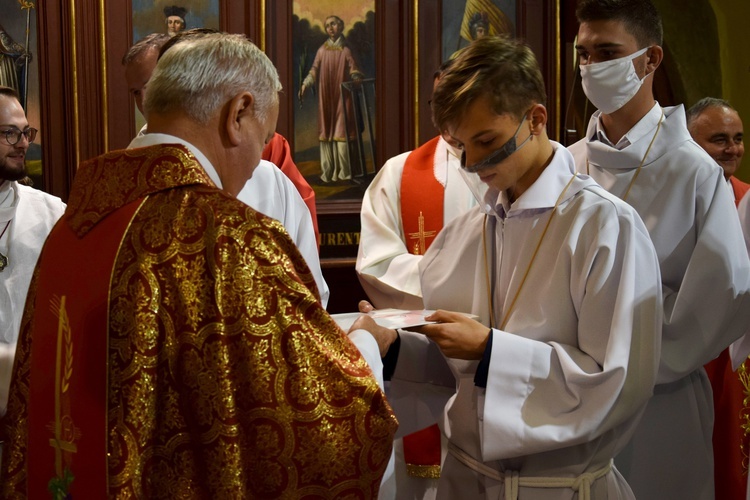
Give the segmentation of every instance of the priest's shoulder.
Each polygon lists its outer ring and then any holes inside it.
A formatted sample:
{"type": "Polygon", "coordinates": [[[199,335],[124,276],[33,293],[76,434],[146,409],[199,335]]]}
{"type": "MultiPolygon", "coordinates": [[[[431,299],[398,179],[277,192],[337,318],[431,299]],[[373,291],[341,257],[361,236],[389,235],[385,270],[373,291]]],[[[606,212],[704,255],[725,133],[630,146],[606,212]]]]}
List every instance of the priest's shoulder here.
{"type": "Polygon", "coordinates": [[[254,208],[226,192],[213,186],[203,185],[182,186],[190,192],[194,200],[189,200],[186,206],[192,206],[199,203],[209,207],[216,224],[233,227],[242,227],[247,230],[264,230],[274,233],[287,233],[281,223],[265,215],[254,208]]]}

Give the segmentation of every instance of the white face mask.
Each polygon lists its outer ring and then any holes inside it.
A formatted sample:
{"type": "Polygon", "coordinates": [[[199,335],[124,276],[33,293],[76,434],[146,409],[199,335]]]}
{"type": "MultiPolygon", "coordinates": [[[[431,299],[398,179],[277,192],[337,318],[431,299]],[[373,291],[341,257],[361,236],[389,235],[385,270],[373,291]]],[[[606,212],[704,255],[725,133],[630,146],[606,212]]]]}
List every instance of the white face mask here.
{"type": "Polygon", "coordinates": [[[462,151],[458,148],[454,146],[449,143],[446,143],[446,147],[448,151],[449,154],[456,157],[456,158],[460,160],[462,153],[462,151]]]}
{"type": "Polygon", "coordinates": [[[638,77],[632,61],[646,52],[649,46],[630,55],[613,60],[579,66],[581,73],[583,90],[590,101],[604,114],[609,114],[618,110],[628,103],[638,91],[648,74],[642,80],[638,77]]]}

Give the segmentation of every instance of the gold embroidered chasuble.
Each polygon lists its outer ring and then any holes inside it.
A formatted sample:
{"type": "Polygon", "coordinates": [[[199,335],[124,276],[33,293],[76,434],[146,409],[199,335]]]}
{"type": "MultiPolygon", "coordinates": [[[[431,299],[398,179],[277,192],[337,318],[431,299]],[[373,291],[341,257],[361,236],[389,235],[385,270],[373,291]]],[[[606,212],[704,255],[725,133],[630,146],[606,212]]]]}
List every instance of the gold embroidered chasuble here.
{"type": "Polygon", "coordinates": [[[0,476],[2,498],[49,497],[48,486],[56,496],[192,498],[376,498],[382,474],[389,459],[396,420],[361,354],[320,305],[311,273],[283,227],[215,187],[189,150],[179,145],[162,145],[111,153],[80,165],[66,212],[45,245],[30,289],[18,349],[7,415],[2,422],[7,437],[0,476]]]}

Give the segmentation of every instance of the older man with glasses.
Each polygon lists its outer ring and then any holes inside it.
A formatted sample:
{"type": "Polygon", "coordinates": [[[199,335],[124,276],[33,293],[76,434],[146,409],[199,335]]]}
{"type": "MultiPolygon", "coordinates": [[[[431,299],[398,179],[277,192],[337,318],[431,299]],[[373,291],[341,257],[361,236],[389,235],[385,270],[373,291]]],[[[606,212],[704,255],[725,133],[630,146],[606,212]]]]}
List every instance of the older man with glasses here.
{"type": "Polygon", "coordinates": [[[25,160],[27,150],[36,137],[37,129],[30,127],[15,90],[11,88],[0,86],[0,418],[5,414],[12,368],[20,324],[30,280],[43,244],[53,226],[65,210],[65,204],[58,198],[17,182],[27,176],[25,160]]]}

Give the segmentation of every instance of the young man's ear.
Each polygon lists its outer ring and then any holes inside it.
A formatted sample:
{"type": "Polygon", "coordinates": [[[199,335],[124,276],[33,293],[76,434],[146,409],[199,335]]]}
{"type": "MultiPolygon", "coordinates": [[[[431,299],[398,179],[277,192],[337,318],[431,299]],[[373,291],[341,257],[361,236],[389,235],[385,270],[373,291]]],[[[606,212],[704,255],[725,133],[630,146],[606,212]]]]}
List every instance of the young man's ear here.
{"type": "Polygon", "coordinates": [[[647,50],[646,55],[647,53],[646,72],[648,74],[654,72],[663,60],[663,47],[656,45],[654,45],[647,50]]]}
{"type": "Polygon", "coordinates": [[[546,108],[544,105],[537,103],[528,111],[528,118],[531,134],[538,135],[545,129],[548,118],[546,108]]]}
{"type": "Polygon", "coordinates": [[[225,125],[227,132],[227,138],[232,146],[237,146],[241,143],[243,133],[247,133],[245,129],[251,124],[247,119],[253,117],[253,106],[254,100],[253,95],[249,92],[243,92],[234,97],[229,103],[226,117],[225,125]]]}

